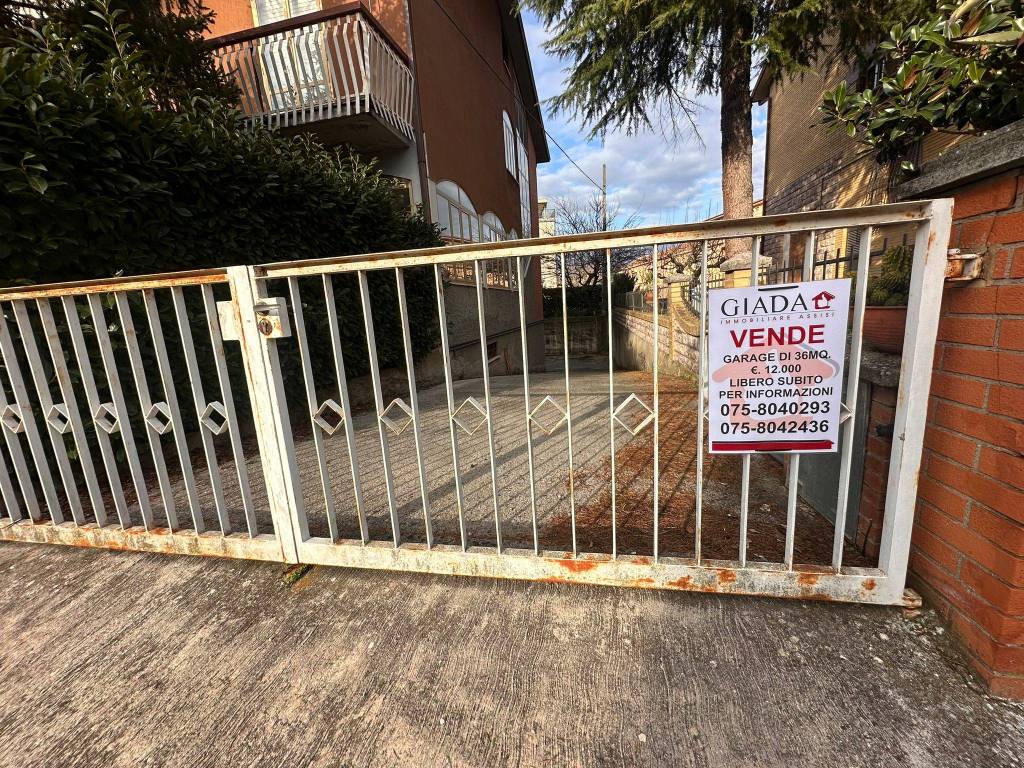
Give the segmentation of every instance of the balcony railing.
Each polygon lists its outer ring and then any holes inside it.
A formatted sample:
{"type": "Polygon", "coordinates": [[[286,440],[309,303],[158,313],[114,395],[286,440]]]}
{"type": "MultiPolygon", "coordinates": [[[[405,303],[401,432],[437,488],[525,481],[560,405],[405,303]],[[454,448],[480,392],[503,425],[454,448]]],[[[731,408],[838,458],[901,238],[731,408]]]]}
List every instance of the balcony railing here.
{"type": "Polygon", "coordinates": [[[251,119],[273,127],[286,127],[354,115],[373,114],[407,140],[413,140],[413,77],[407,56],[360,2],[350,2],[338,7],[212,39],[210,43],[218,66],[239,88],[241,107],[251,119]]]}

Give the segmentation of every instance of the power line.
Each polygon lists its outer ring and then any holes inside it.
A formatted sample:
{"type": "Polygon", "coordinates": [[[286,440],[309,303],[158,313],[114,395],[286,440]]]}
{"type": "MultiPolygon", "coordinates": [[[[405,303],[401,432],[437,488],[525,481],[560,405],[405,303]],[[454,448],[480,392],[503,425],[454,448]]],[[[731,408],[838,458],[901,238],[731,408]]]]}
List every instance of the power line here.
{"type": "Polygon", "coordinates": [[[592,184],[599,190],[602,190],[602,186],[586,173],[559,143],[538,118],[531,114],[513,88],[506,84],[501,76],[448,12],[439,0],[433,0],[434,4],[438,7],[453,26],[501,84],[510,94],[518,105],[523,109],[524,113],[538,125],[546,136],[562,153],[571,164],[592,184]]]}

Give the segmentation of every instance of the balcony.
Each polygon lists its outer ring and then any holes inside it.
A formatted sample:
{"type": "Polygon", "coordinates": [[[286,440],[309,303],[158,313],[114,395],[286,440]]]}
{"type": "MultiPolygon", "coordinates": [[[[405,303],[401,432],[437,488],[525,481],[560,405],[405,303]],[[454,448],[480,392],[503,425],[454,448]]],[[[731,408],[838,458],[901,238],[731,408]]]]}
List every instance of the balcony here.
{"type": "Polygon", "coordinates": [[[252,122],[288,132],[310,130],[328,145],[344,143],[369,152],[406,147],[413,141],[413,76],[408,57],[361,2],[350,2],[337,7],[215,38],[209,41],[218,67],[234,81],[240,92],[240,105],[252,122]]]}

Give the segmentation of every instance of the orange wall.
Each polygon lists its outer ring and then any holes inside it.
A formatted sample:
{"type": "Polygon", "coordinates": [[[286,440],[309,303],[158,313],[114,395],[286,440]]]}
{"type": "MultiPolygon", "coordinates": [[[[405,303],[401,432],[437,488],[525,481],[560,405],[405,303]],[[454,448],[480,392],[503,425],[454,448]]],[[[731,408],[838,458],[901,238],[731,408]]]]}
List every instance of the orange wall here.
{"type": "MultiPolygon", "coordinates": [[[[204,5],[217,14],[208,36],[213,37],[248,29],[255,26],[251,0],[204,0],[204,5]]],[[[406,54],[410,53],[408,29],[406,14],[406,0],[364,0],[365,6],[406,54]]],[[[321,0],[321,7],[326,10],[349,2],[352,0],[321,0]]]]}
{"type": "MultiPolygon", "coordinates": [[[[501,25],[498,3],[494,0],[438,0],[486,58],[490,69],[432,0],[412,3],[413,34],[416,48],[416,64],[421,90],[422,125],[425,135],[429,174],[434,181],[453,180],[467,192],[478,213],[494,212],[506,227],[521,233],[518,183],[505,169],[502,112],[507,111],[514,124],[516,116],[515,100],[509,90],[514,82],[503,61],[501,25]]],[[[532,201],[536,201],[533,145],[528,142],[531,165],[532,201]]],[[[536,233],[536,220],[531,227],[536,233]]]]}
{"type": "Polygon", "coordinates": [[[215,13],[215,19],[206,37],[214,37],[252,28],[254,23],[251,3],[247,0],[204,0],[204,5],[215,13]]]}

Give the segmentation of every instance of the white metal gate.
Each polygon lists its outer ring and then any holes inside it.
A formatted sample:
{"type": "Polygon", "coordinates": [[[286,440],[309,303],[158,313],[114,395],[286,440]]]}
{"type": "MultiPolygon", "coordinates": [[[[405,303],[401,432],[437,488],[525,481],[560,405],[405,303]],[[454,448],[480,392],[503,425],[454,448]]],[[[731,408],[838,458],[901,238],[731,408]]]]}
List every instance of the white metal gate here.
{"type": "MultiPolygon", "coordinates": [[[[898,604],[903,595],[951,214],[951,201],[941,200],[553,238],[494,243],[0,290],[0,397],[1,539],[414,571],[898,604]],[[692,242],[704,257],[704,282],[709,244],[737,237],[751,242],[751,275],[758,275],[761,246],[772,238],[806,238],[802,279],[813,278],[819,233],[842,229],[858,233],[837,515],[830,564],[795,563],[800,455],[788,457],[784,553],[779,562],[751,562],[747,556],[751,456],[739,464],[738,547],[735,559],[709,559],[702,551],[706,369],[703,354],[697,373],[695,455],[692,553],[680,557],[659,545],[661,405],[659,391],[660,301],[653,300],[653,388],[651,394],[618,391],[610,354],[607,398],[599,417],[607,434],[610,546],[605,552],[586,551],[577,536],[573,433],[574,376],[567,349],[561,390],[539,396],[527,363],[514,378],[516,406],[497,411],[490,372],[485,266],[489,259],[511,259],[524,288],[534,257],[556,254],[564,275],[565,253],[604,250],[609,274],[613,248],[648,247],[657,285],[658,248],[692,242]],[[895,226],[913,230],[914,266],[886,498],[882,548],[876,568],[844,565],[844,527],[872,229],[895,226]],[[443,365],[445,430],[424,435],[404,278],[408,269],[432,269],[443,365]],[[616,449],[653,434],[650,555],[625,552],[617,544],[616,449]],[[483,377],[468,396],[454,378],[446,312],[444,266],[472,262],[483,377]],[[549,550],[538,530],[537,479],[553,469],[535,467],[536,439],[566,431],[565,473],[571,541],[565,549],[549,550]],[[391,398],[379,364],[369,276],[385,269],[395,279],[405,370],[404,392],[391,398]],[[499,416],[517,420],[525,432],[524,487],[517,490],[533,542],[509,544],[502,536],[512,505],[498,478],[510,461],[496,451],[495,426],[499,416]],[[459,440],[486,435],[487,514],[493,534],[484,545],[467,532],[467,518],[482,513],[465,499],[459,440]],[[357,315],[365,338],[373,403],[369,417],[354,413],[345,362],[343,321],[357,315]],[[392,453],[397,439],[415,456],[418,541],[404,535],[392,453]],[[386,503],[387,536],[374,536],[367,523],[366,462],[382,470],[378,504],[386,503]],[[452,543],[440,543],[434,533],[439,482],[450,486],[459,530],[452,543]],[[305,402],[287,402],[280,344],[295,344],[305,402]],[[326,311],[326,333],[311,338],[304,315],[314,294],[326,311]],[[339,279],[356,280],[360,306],[337,307],[334,289],[339,279]],[[451,462],[440,482],[424,452],[441,440],[451,462]],[[344,452],[347,496],[339,497],[330,463],[344,452]],[[312,530],[307,499],[322,499],[326,530],[312,530]],[[359,418],[373,422],[374,441],[359,446],[359,418]],[[317,381],[312,359],[318,355],[331,376],[317,381]],[[352,536],[343,535],[342,519],[355,528],[352,536]]],[[[529,361],[525,290],[517,291],[522,361],[529,361]]],[[[608,343],[614,345],[611,280],[607,288],[608,343]]]]}

